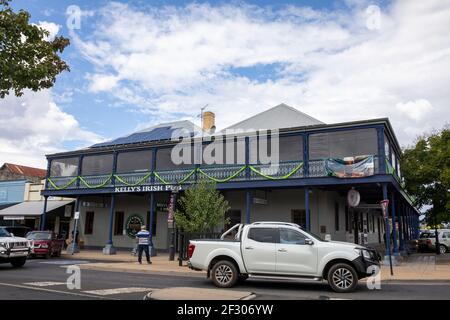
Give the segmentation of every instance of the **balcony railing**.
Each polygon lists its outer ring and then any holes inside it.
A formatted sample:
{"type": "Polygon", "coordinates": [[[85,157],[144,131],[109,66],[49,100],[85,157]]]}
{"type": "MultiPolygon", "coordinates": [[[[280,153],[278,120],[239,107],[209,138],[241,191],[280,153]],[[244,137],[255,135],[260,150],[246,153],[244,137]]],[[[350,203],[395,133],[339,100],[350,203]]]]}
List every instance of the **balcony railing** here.
{"type": "MultiPolygon", "coordinates": [[[[164,184],[169,185],[185,185],[201,180],[208,180],[220,183],[244,181],[279,180],[304,178],[304,163],[301,161],[293,161],[289,162],[283,162],[276,166],[260,165],[221,165],[193,167],[184,169],[170,170],[161,170],[130,173],[123,173],[104,175],[73,177],[52,177],[48,179],[47,190],[84,189],[95,189],[111,187],[117,187],[147,185],[153,184],[158,185],[164,184]]],[[[316,159],[308,161],[308,178],[325,177],[329,176],[326,169],[326,159],[316,159]]],[[[374,174],[379,173],[378,157],[374,157],[374,174]]],[[[387,173],[396,174],[387,166],[387,173]]]]}

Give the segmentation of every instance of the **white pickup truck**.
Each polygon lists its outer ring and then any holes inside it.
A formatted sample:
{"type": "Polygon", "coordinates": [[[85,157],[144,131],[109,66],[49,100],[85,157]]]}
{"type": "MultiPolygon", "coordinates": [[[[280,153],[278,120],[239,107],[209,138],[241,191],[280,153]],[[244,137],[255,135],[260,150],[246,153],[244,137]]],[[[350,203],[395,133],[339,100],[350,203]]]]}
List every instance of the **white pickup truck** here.
{"type": "Polygon", "coordinates": [[[33,243],[25,238],[17,237],[10,233],[4,228],[0,227],[0,263],[11,263],[14,268],[21,267],[25,264],[27,258],[31,251],[33,247],[33,243]]]}
{"type": "Polygon", "coordinates": [[[333,290],[337,292],[351,292],[356,288],[359,279],[372,275],[377,268],[370,266],[379,266],[380,256],[375,250],[351,243],[331,241],[326,241],[304,230],[296,224],[280,222],[256,222],[248,225],[238,224],[222,235],[221,240],[191,240],[188,248],[189,268],[196,270],[207,270],[207,278],[211,278],[215,285],[222,288],[228,288],[234,286],[238,280],[244,280],[248,278],[267,278],[321,281],[325,278],[333,290]]]}

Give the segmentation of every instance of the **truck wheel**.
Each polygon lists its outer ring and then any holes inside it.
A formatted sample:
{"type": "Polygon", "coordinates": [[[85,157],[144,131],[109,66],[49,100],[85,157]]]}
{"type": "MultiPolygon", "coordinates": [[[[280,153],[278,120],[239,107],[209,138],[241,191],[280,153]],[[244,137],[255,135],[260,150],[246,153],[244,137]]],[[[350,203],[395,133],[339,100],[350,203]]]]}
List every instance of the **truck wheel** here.
{"type": "Polygon", "coordinates": [[[211,277],[213,282],[217,287],[224,288],[229,288],[235,285],[238,279],[238,272],[236,267],[231,261],[223,260],[218,262],[214,265],[212,269],[212,273],[211,277]]]}
{"type": "Polygon", "coordinates": [[[356,272],[353,267],[348,264],[344,263],[337,263],[330,268],[328,272],[328,282],[333,291],[340,293],[348,293],[354,291],[358,283],[358,277],[356,272]]]}
{"type": "Polygon", "coordinates": [[[440,245],[439,248],[439,250],[441,254],[445,254],[447,251],[447,249],[445,245],[440,245]]]}
{"type": "Polygon", "coordinates": [[[26,257],[22,257],[18,258],[14,258],[11,260],[11,264],[14,268],[18,268],[23,266],[24,265],[26,261],[26,257]]]}

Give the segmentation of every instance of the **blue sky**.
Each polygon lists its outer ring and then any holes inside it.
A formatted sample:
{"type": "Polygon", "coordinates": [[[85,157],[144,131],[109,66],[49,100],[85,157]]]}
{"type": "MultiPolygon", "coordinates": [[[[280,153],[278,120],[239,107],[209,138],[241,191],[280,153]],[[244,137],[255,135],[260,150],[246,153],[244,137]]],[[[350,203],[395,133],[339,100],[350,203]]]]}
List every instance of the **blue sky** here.
{"type": "Polygon", "coordinates": [[[370,1],[362,0],[330,1],[320,0],[298,1],[139,1],[13,0],[12,7],[29,11],[33,22],[70,38],[71,44],[62,55],[72,70],[59,75],[53,89],[38,93],[28,92],[21,98],[9,97],[0,103],[10,106],[4,119],[10,117],[9,122],[0,122],[0,160],[42,166],[46,164],[44,154],[84,147],[104,139],[114,138],[159,122],[188,119],[199,122],[197,115],[201,107],[208,103],[210,110],[215,112],[219,129],[283,102],[328,123],[389,116],[402,146],[409,144],[421,132],[442,127],[449,118],[447,90],[443,84],[448,82],[450,76],[443,71],[450,65],[450,43],[446,35],[450,27],[450,6],[438,0],[422,1],[370,1]],[[76,5],[83,11],[80,29],[68,30],[66,10],[71,5],[76,5]],[[36,119],[40,122],[40,128],[29,124],[36,119]],[[379,10],[379,16],[372,14],[374,4],[379,10]],[[368,25],[375,16],[375,25],[368,25]]]}

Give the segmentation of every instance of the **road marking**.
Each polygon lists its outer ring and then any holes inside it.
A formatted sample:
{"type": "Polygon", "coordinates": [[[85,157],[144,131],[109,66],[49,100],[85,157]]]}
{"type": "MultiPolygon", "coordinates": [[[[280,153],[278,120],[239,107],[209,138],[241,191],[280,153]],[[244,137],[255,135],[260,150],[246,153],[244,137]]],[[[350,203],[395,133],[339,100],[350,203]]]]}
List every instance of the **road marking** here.
{"type": "Polygon", "coordinates": [[[50,261],[43,261],[38,263],[47,264],[64,265],[70,265],[81,264],[90,263],[90,261],[84,260],[54,260],[50,261]]]}
{"type": "Polygon", "coordinates": [[[381,285],[396,285],[415,286],[429,286],[442,285],[446,286],[450,285],[450,282],[448,281],[441,281],[431,280],[427,282],[426,281],[428,280],[421,280],[417,282],[397,281],[398,282],[390,281],[382,281],[381,285]]]}
{"type": "Polygon", "coordinates": [[[146,292],[151,291],[156,289],[151,288],[135,287],[131,287],[127,288],[118,288],[110,289],[96,290],[82,291],[85,293],[97,295],[102,296],[112,295],[119,294],[127,293],[146,292]]]}
{"type": "Polygon", "coordinates": [[[59,282],[48,281],[44,282],[36,282],[24,283],[24,285],[28,285],[40,287],[52,286],[59,285],[64,285],[67,283],[65,282],[59,282]]]}
{"type": "Polygon", "coordinates": [[[99,299],[120,300],[115,298],[109,297],[102,297],[102,296],[86,294],[74,292],[70,292],[59,290],[50,289],[38,287],[27,286],[23,285],[19,285],[7,283],[0,283],[0,286],[5,286],[19,288],[46,292],[57,293],[76,296],[84,297],[88,297],[98,299],[99,299]]]}

